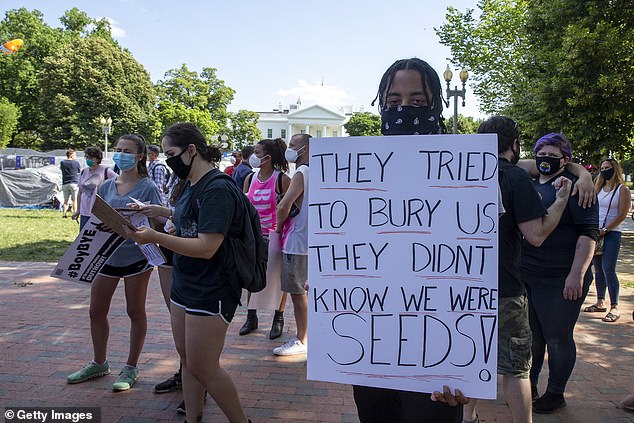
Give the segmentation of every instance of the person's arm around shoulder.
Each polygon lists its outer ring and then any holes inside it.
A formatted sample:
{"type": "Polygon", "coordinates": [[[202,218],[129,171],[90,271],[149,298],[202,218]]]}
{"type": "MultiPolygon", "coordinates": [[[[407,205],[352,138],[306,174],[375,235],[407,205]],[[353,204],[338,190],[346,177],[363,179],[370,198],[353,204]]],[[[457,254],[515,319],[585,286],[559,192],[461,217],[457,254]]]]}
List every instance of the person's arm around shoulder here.
{"type": "Polygon", "coordinates": [[[572,190],[571,195],[575,196],[578,192],[579,196],[579,201],[578,203],[580,207],[587,208],[593,205],[596,200],[596,194],[594,186],[594,182],[591,175],[582,165],[572,162],[568,162],[565,166],[566,170],[578,178],[572,190]]]}
{"type": "Polygon", "coordinates": [[[566,207],[570,193],[572,181],[564,177],[559,177],[552,183],[557,191],[555,202],[547,209],[547,214],[541,217],[524,222],[518,223],[518,226],[525,239],[533,246],[539,247],[556,227],[566,207]]]}
{"type": "MultiPolygon", "coordinates": [[[[566,170],[578,178],[578,179],[573,188],[571,195],[573,196],[579,193],[579,206],[586,208],[591,206],[596,200],[596,195],[594,187],[594,182],[591,175],[584,167],[579,164],[571,162],[568,162],[565,166],[566,170]]],[[[523,159],[518,161],[517,166],[525,170],[532,178],[536,178],[540,175],[536,167],[536,163],[534,159],[523,159]]]]}
{"type": "MultiPolygon", "coordinates": [[[[284,196],[276,208],[276,231],[281,233],[284,223],[288,217],[292,205],[304,192],[304,175],[300,172],[295,172],[286,191],[284,196]]],[[[284,178],[283,180],[283,186],[284,184],[284,178]]]]}

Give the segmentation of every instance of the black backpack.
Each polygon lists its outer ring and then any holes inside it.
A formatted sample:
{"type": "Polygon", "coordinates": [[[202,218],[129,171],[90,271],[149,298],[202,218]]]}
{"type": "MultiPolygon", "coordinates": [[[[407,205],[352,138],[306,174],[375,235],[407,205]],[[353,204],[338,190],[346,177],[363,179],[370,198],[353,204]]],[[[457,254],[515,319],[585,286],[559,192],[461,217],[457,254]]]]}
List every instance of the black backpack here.
{"type": "MultiPolygon", "coordinates": [[[[233,191],[236,196],[238,204],[243,203],[245,212],[243,215],[241,233],[237,236],[228,234],[226,238],[228,245],[232,252],[236,265],[236,274],[241,287],[253,293],[261,291],[266,287],[266,276],[268,256],[268,245],[262,234],[259,214],[247,197],[240,191],[237,188],[233,191]]],[[[210,178],[209,182],[221,178],[231,181],[232,186],[236,186],[232,177],[222,172],[220,172],[210,178]]]]}

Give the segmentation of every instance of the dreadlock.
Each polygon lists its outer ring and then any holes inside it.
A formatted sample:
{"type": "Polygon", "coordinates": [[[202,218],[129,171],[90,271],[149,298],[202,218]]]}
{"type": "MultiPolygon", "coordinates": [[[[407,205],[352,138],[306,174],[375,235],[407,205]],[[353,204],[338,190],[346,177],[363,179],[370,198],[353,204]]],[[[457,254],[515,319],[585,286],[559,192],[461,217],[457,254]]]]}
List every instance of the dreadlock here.
{"type": "Polygon", "coordinates": [[[381,79],[377,94],[371,104],[374,106],[377,99],[379,100],[378,108],[380,112],[386,101],[386,95],[392,84],[396,73],[401,70],[415,70],[420,73],[424,92],[427,100],[427,104],[431,106],[432,110],[440,114],[443,109],[443,96],[441,83],[437,73],[427,62],[417,58],[411,58],[409,59],[400,59],[395,62],[386,70],[381,79]],[[432,94],[431,98],[428,97],[428,86],[432,94]]]}

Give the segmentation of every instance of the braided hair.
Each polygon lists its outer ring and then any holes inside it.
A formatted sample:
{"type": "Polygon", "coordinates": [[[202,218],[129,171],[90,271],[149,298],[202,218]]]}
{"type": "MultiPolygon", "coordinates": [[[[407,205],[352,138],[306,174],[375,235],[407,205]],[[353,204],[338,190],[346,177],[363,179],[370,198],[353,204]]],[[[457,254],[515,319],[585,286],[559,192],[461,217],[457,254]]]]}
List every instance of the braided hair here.
{"type": "Polygon", "coordinates": [[[427,100],[427,104],[431,106],[433,111],[441,115],[443,108],[443,95],[441,83],[437,73],[428,63],[418,58],[411,58],[409,59],[400,59],[395,62],[386,70],[381,79],[377,94],[371,104],[374,106],[377,99],[379,100],[378,109],[379,107],[379,113],[386,102],[386,95],[392,84],[396,73],[401,70],[414,70],[420,73],[423,86],[423,91],[427,100]],[[428,91],[432,94],[430,99],[428,91]]]}

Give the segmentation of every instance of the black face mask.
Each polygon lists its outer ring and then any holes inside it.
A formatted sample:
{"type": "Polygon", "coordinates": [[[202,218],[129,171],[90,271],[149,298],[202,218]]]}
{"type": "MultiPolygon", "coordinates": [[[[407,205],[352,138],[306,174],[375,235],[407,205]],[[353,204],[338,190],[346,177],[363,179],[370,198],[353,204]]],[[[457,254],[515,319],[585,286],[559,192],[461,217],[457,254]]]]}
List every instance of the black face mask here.
{"type": "Polygon", "coordinates": [[[189,175],[192,166],[193,160],[195,156],[191,157],[189,165],[185,165],[185,164],[181,158],[182,154],[188,150],[184,149],[181,153],[175,156],[169,157],[171,158],[166,159],[166,163],[172,170],[176,176],[180,179],[186,179],[189,175]]]}
{"type": "Polygon", "coordinates": [[[423,106],[419,107],[411,106],[399,106],[393,107],[385,106],[381,113],[381,133],[384,135],[411,135],[440,134],[441,130],[439,113],[432,110],[431,106],[423,106]]]}
{"type": "Polygon", "coordinates": [[[601,173],[602,177],[607,181],[611,179],[614,175],[614,168],[609,168],[611,169],[602,170],[601,173]]]}
{"type": "Polygon", "coordinates": [[[543,157],[537,156],[535,160],[537,169],[541,174],[546,176],[551,175],[557,172],[561,167],[560,162],[563,157],[556,158],[554,157],[549,157],[545,156],[543,157]]]}
{"type": "Polygon", "coordinates": [[[521,149],[519,142],[517,142],[517,150],[513,151],[512,149],[513,154],[513,158],[511,160],[511,164],[515,165],[519,162],[520,156],[520,147],[521,149]]]}

